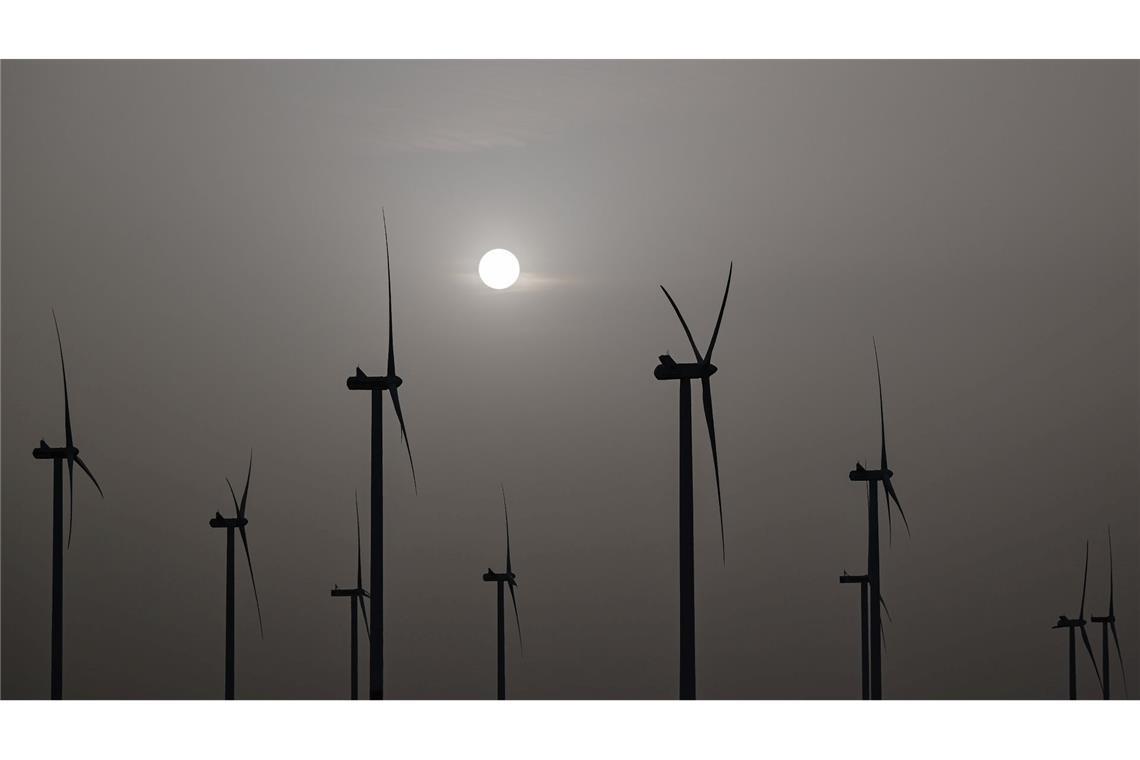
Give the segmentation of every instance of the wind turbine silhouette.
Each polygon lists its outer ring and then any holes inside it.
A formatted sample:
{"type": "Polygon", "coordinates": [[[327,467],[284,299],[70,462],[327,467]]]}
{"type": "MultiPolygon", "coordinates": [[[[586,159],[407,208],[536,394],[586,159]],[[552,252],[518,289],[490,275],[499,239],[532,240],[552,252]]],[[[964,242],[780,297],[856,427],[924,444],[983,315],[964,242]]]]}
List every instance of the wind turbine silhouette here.
{"type": "Polygon", "coordinates": [[[695,592],[693,513],[691,388],[691,380],[699,379],[702,386],[702,401],[710,439],[717,490],[722,546],[722,561],[726,560],[719,466],[714,426],[710,378],[719,369],[711,361],[724,312],[732,276],[731,262],[724,294],[715,327],[706,352],[702,355],[693,338],[691,331],[673,298],[665,288],[660,286],[679,319],[696,357],[696,363],[677,363],[667,354],[659,356],[659,364],[653,372],[657,380],[680,380],[679,507],[680,545],[680,699],[696,699],[695,630],[695,592]]]}
{"type": "Polygon", "coordinates": [[[373,592],[370,598],[373,622],[378,632],[376,637],[369,637],[370,650],[369,693],[370,699],[383,699],[383,473],[382,398],[384,391],[389,392],[400,427],[401,435],[407,449],[414,487],[418,494],[415,471],[397,390],[403,381],[396,373],[393,342],[392,297],[390,262],[386,217],[382,208],[388,286],[388,341],[387,374],[382,376],[367,376],[358,365],[355,374],[346,380],[347,389],[369,391],[371,398],[371,449],[370,466],[371,474],[370,531],[370,586],[373,592]]]}
{"type": "Polygon", "coordinates": [[[1102,624],[1102,687],[1103,699],[1111,699],[1110,680],[1111,682],[1108,634],[1110,629],[1115,643],[1126,699],[1128,695],[1126,676],[1119,640],[1116,629],[1116,620],[1114,609],[1113,567],[1111,533],[1110,527],[1108,533],[1110,564],[1110,581],[1108,611],[1107,616],[1091,616],[1091,622],[1102,624]]]}
{"type": "Polygon", "coordinates": [[[1102,685],[1100,675],[1087,633],[1085,629],[1087,622],[1084,618],[1085,596],[1086,597],[1089,550],[1088,542],[1086,540],[1086,554],[1080,611],[1076,619],[1071,619],[1063,615],[1059,616],[1057,622],[1053,627],[1054,629],[1067,628],[1069,632],[1068,652],[1069,656],[1069,698],[1073,700],[1077,699],[1075,630],[1079,628],[1083,642],[1097,674],[1098,683],[1102,685]]]}
{"type": "Polygon", "coordinates": [[[252,450],[251,450],[246,482],[240,504],[227,476],[226,481],[230,489],[236,512],[236,518],[224,518],[218,511],[209,523],[210,527],[227,529],[226,578],[226,630],[225,653],[225,699],[230,700],[234,699],[235,645],[234,576],[234,559],[235,551],[234,530],[238,529],[247,560],[257,609],[260,635],[264,637],[259,601],[249,550],[246,529],[248,521],[245,516],[252,465],[252,450]]]}
{"type": "MultiPolygon", "coordinates": [[[[873,338],[879,394],[881,434],[881,462],[879,470],[867,470],[858,461],[854,470],[849,473],[850,480],[868,482],[868,581],[871,598],[882,601],[879,555],[878,483],[883,485],[887,509],[889,537],[893,538],[891,524],[891,504],[892,498],[900,513],[909,534],[909,525],[891,481],[894,473],[888,468],[881,376],[876,344],[873,338]]],[[[879,604],[868,604],[870,621],[869,639],[873,642],[870,651],[870,699],[882,699],[881,680],[881,657],[882,624],[879,604]]]]}
{"type": "Polygon", "coordinates": [[[68,530],[67,546],[70,546],[73,523],[74,491],[74,465],[78,464],[91,480],[102,498],[103,493],[99,484],[85,463],[79,456],[79,451],[74,443],[65,364],[58,322],[53,309],[52,313],[59,348],[65,405],[65,446],[61,448],[52,448],[42,438],[38,447],[32,451],[34,459],[50,459],[53,463],[53,522],[52,567],[51,666],[51,678],[50,689],[51,699],[62,699],[63,595],[63,506],[62,461],[67,460],[69,499],[68,530]]]}
{"type": "Polygon", "coordinates": [[[503,587],[505,583],[509,589],[516,619],[521,649],[522,645],[522,636],[515,591],[517,584],[511,561],[509,530],[509,519],[505,494],[505,489],[501,484],[506,532],[506,572],[497,574],[490,567],[482,577],[484,582],[493,582],[497,584],[497,699],[506,700],[506,693],[504,599],[503,587]]]}
{"type": "Polygon", "coordinates": [[[357,613],[358,606],[363,619],[367,636],[371,639],[368,622],[368,618],[363,599],[370,596],[362,584],[361,549],[359,511],[358,500],[356,501],[357,553],[357,563],[356,586],[350,589],[340,589],[335,586],[330,595],[334,597],[349,597],[351,613],[350,619],[351,643],[350,648],[351,654],[350,658],[351,662],[350,695],[352,700],[358,699],[358,636],[357,613]]]}

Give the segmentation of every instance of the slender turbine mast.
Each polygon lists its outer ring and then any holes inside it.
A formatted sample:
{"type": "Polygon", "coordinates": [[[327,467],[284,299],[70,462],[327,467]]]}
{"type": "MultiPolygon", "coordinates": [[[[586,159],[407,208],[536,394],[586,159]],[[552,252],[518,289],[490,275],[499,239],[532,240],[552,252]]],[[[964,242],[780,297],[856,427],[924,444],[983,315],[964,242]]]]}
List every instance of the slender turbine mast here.
{"type": "Polygon", "coordinates": [[[509,519],[505,494],[505,488],[501,485],[503,502],[506,534],[506,572],[497,574],[490,568],[482,575],[483,582],[492,582],[497,584],[497,699],[506,700],[506,663],[504,609],[504,584],[509,589],[516,619],[516,624],[519,634],[520,650],[522,646],[522,635],[515,591],[517,584],[511,561],[509,530],[509,519]]]}
{"type": "Polygon", "coordinates": [[[1091,622],[1101,624],[1102,628],[1102,687],[1103,699],[1111,699],[1110,681],[1111,683],[1108,635],[1110,631],[1115,644],[1126,699],[1128,696],[1128,692],[1125,669],[1116,628],[1116,619],[1114,611],[1113,567],[1111,531],[1109,527],[1108,535],[1110,564],[1110,582],[1108,608],[1108,614],[1104,616],[1091,616],[1091,622]]]}
{"type": "Polygon", "coordinates": [[[1071,619],[1063,615],[1059,616],[1057,623],[1052,627],[1055,629],[1064,628],[1068,629],[1068,663],[1069,685],[1069,698],[1073,700],[1077,699],[1075,631],[1079,628],[1084,645],[1097,675],[1098,682],[1103,687],[1099,671],[1086,630],[1087,622],[1084,618],[1085,599],[1086,595],[1089,552],[1088,542],[1086,540],[1086,554],[1080,611],[1076,619],[1071,619]]]}
{"type": "MultiPolygon", "coordinates": [[[[873,340],[879,392],[881,432],[881,462],[879,470],[866,470],[860,462],[849,474],[850,480],[868,482],[868,580],[871,599],[882,599],[879,556],[878,483],[883,485],[887,509],[889,536],[891,532],[891,500],[897,506],[909,536],[909,526],[891,480],[893,473],[888,467],[881,376],[876,345],[873,340]]],[[[879,604],[869,604],[870,622],[869,637],[873,643],[870,650],[870,699],[882,699],[881,678],[881,652],[882,626],[879,604]]]]}
{"type": "Polygon", "coordinates": [[[363,619],[367,637],[371,640],[366,609],[363,599],[370,596],[362,585],[361,544],[359,510],[358,499],[355,499],[356,505],[357,551],[357,563],[356,586],[350,589],[340,589],[335,586],[330,595],[334,597],[350,597],[350,698],[354,700],[358,699],[358,636],[357,613],[358,607],[363,619]]]}
{"type": "Polygon", "coordinates": [[[67,460],[68,474],[69,506],[67,547],[70,545],[73,522],[74,492],[74,465],[78,465],[91,480],[102,498],[103,493],[96,479],[79,455],[79,450],[74,443],[70,412],[66,370],[58,322],[53,309],[53,317],[59,348],[63,381],[65,425],[65,446],[61,448],[50,447],[42,438],[33,453],[34,459],[44,459],[53,461],[52,606],[51,629],[51,674],[50,691],[51,699],[62,699],[63,604],[63,504],[62,461],[67,460]]]}
{"type": "Polygon", "coordinates": [[[722,562],[726,558],[719,468],[714,425],[710,378],[718,369],[711,359],[721,324],[731,282],[732,268],[731,262],[724,294],[715,327],[706,352],[702,355],[693,338],[691,331],[672,296],[661,286],[680,321],[696,358],[695,363],[678,363],[667,354],[659,356],[659,364],[653,372],[657,380],[680,380],[679,491],[680,561],[679,587],[680,597],[680,699],[696,699],[695,630],[695,596],[692,449],[691,381],[697,379],[701,381],[703,405],[711,446],[717,490],[722,546],[722,562]]]}
{"type": "Polygon", "coordinates": [[[370,459],[371,481],[370,526],[370,586],[373,593],[370,599],[373,623],[378,632],[377,637],[370,637],[369,699],[383,699],[383,477],[382,396],[385,391],[389,392],[400,427],[401,435],[407,449],[414,487],[418,493],[413,462],[397,390],[403,381],[396,373],[393,342],[391,273],[386,219],[382,209],[388,281],[388,341],[387,374],[382,376],[368,376],[358,366],[354,375],[346,380],[347,389],[369,391],[371,398],[371,455],[370,459]]]}
{"type": "Polygon", "coordinates": [[[225,663],[225,699],[230,700],[234,699],[235,664],[235,644],[234,563],[235,551],[234,530],[238,529],[249,569],[258,617],[260,636],[264,638],[261,613],[249,550],[246,529],[249,520],[245,516],[252,464],[252,452],[251,450],[246,482],[240,504],[230,481],[226,478],[236,510],[236,518],[224,518],[218,511],[209,522],[210,527],[227,529],[226,578],[225,663]]]}

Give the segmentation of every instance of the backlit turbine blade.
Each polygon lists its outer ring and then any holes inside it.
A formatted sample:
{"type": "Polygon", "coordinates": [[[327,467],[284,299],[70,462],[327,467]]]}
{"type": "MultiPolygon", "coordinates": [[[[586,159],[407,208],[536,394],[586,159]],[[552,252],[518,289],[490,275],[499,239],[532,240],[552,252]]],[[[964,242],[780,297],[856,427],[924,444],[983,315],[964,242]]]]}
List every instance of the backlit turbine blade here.
{"type": "Polygon", "coordinates": [[[727,281],[726,286],[717,320],[704,360],[706,363],[711,362],[712,353],[718,336],[726,303],[732,276],[733,265],[730,261],[730,268],[727,281]]]}
{"type": "Polygon", "coordinates": [[[505,488],[501,482],[501,488],[504,510],[506,541],[506,571],[509,575],[512,571],[509,529],[509,520],[506,497],[505,496],[505,488]]]}
{"type": "Polygon", "coordinates": [[[717,490],[722,544],[722,563],[726,563],[726,552],[722,502],[721,495],[721,487],[719,477],[719,465],[714,423],[710,379],[706,377],[701,377],[703,409],[707,424],[714,465],[714,472],[717,490]]]}
{"type": "Polygon", "coordinates": [[[410,442],[407,437],[406,430],[398,395],[397,388],[391,387],[389,392],[399,423],[401,430],[401,434],[407,450],[413,481],[414,490],[418,495],[418,485],[414,467],[414,463],[410,449],[410,442]]]}
{"type": "Polygon", "coordinates": [[[238,517],[244,517],[246,508],[252,465],[252,448],[251,450],[247,474],[247,478],[238,510],[238,517]]]}
{"type": "Polygon", "coordinates": [[[1126,670],[1124,666],[1119,640],[1116,628],[1115,621],[1108,623],[1114,639],[1119,662],[1121,675],[1125,691],[1125,696],[1128,697],[1128,690],[1126,676],[1126,670]]]}
{"type": "Polygon", "coordinates": [[[523,641],[519,616],[515,591],[515,587],[517,584],[509,581],[508,586],[510,592],[516,618],[516,625],[519,633],[520,649],[520,653],[523,649],[523,641]]]}
{"type": "Polygon", "coordinates": [[[703,362],[702,356],[693,338],[691,331],[673,298],[664,286],[660,286],[673,308],[681,323],[698,362],[703,362]]]}
{"type": "MultiPolygon", "coordinates": [[[[70,455],[67,457],[68,473],[69,504],[68,539],[67,543],[68,549],[70,546],[74,517],[73,518],[74,500],[74,471],[75,457],[70,455]]],[[[69,451],[71,450],[69,444],[69,451]]]]}
{"type": "Polygon", "coordinates": [[[264,636],[263,626],[258,594],[252,566],[247,537],[246,528],[244,525],[239,527],[240,535],[244,549],[251,578],[251,582],[255,598],[255,602],[257,610],[259,623],[259,629],[262,639],[264,636]]]}
{"type": "Polygon", "coordinates": [[[893,619],[882,596],[880,594],[879,601],[881,606],[887,616],[888,621],[893,622],[893,619]]]}
{"type": "Polygon", "coordinates": [[[393,326],[392,292],[391,281],[390,258],[387,227],[386,226],[386,214],[382,207],[382,215],[385,243],[388,295],[388,322],[389,332],[387,373],[388,377],[392,377],[396,374],[395,370],[393,326]]]}
{"type": "Polygon", "coordinates": [[[1085,626],[1081,624],[1080,628],[1082,640],[1092,663],[1097,676],[1098,682],[1103,690],[1103,683],[1100,675],[1095,656],[1092,649],[1091,644],[1087,635],[1085,626]]]}
{"type": "Polygon", "coordinates": [[[354,491],[354,499],[356,507],[356,518],[358,559],[357,574],[357,588],[362,590],[362,571],[361,548],[361,538],[359,514],[358,495],[354,491]]]}
{"type": "Polygon", "coordinates": [[[101,498],[105,497],[98,482],[94,476],[81,458],[77,455],[75,457],[75,461],[91,480],[97,489],[101,497],[101,498]]]}
{"type": "Polygon", "coordinates": [[[1084,620],[1085,600],[1087,585],[1087,576],[1089,556],[1089,545],[1087,540],[1086,543],[1086,556],[1082,590],[1082,596],[1080,608],[1079,619],[1084,620]]]}
{"type": "Polygon", "coordinates": [[[354,602],[359,604],[362,615],[367,637],[370,639],[370,631],[366,608],[366,606],[361,596],[354,597],[354,602]]]}
{"type": "Polygon", "coordinates": [[[893,500],[904,522],[904,526],[907,531],[909,537],[910,535],[909,524],[897,496],[890,477],[883,480],[888,503],[888,511],[890,508],[890,501],[893,500]]]}
{"type": "Polygon", "coordinates": [[[889,545],[893,545],[893,535],[892,516],[892,512],[890,503],[889,492],[886,491],[886,481],[883,480],[885,493],[884,498],[886,502],[886,510],[888,518],[888,527],[889,545]]]}
{"type": "Polygon", "coordinates": [[[885,440],[885,422],[882,391],[881,376],[877,351],[877,344],[873,337],[873,344],[875,353],[876,367],[879,394],[880,410],[881,436],[881,469],[885,471],[888,467],[887,458],[887,452],[885,440]]]}
{"type": "Polygon", "coordinates": [[[235,509],[235,513],[240,515],[240,512],[237,498],[231,483],[226,476],[226,482],[228,487],[231,492],[232,499],[235,509]]]}
{"type": "Polygon", "coordinates": [[[52,312],[59,349],[65,401],[65,446],[69,453],[67,457],[68,469],[69,504],[69,521],[67,546],[70,547],[73,526],[74,492],[74,459],[70,452],[74,446],[72,426],[70,416],[69,397],[65,363],[60,332],[56,315],[53,308],[52,312]]]}

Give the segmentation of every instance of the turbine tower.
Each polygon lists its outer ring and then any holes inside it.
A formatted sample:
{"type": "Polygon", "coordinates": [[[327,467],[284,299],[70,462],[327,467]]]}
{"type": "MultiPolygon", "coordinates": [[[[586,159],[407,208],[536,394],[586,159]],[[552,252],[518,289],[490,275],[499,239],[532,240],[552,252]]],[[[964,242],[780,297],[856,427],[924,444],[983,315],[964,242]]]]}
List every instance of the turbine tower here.
{"type": "MultiPolygon", "coordinates": [[[[909,533],[909,526],[892,484],[893,472],[888,468],[881,376],[877,351],[877,344],[873,341],[879,392],[881,435],[881,462],[879,470],[866,470],[860,462],[849,474],[850,481],[868,482],[868,555],[867,570],[870,598],[882,601],[879,555],[878,485],[882,482],[887,509],[889,535],[891,531],[891,500],[897,506],[909,533]]],[[[881,678],[881,641],[883,636],[880,605],[868,603],[870,628],[868,634],[871,641],[870,656],[870,699],[882,699],[881,678]]]]}
{"type": "Polygon", "coordinates": [[[1069,696],[1070,700],[1077,700],[1076,659],[1075,632],[1079,628],[1086,649],[1097,675],[1098,682],[1103,687],[1100,675],[1086,630],[1087,622],[1084,618],[1085,599],[1087,587],[1087,579],[1089,552],[1088,544],[1086,540],[1086,554],[1080,611],[1076,619],[1071,619],[1063,615],[1059,616],[1057,622],[1052,628],[1057,629],[1064,628],[1068,629],[1068,652],[1069,696]]]}
{"type": "Polygon", "coordinates": [[[504,584],[508,587],[514,609],[521,650],[522,644],[521,624],[519,617],[515,589],[517,585],[516,576],[513,571],[511,559],[509,531],[509,519],[505,494],[505,489],[501,484],[506,532],[506,569],[504,573],[496,573],[490,567],[482,577],[484,582],[492,582],[497,584],[497,699],[506,700],[506,667],[504,608],[504,584]]]}
{"type": "Polygon", "coordinates": [[[235,550],[234,529],[239,532],[248,566],[257,610],[260,635],[264,637],[259,601],[250,556],[246,528],[249,520],[245,517],[252,464],[252,450],[245,485],[240,503],[227,476],[226,481],[230,489],[236,512],[235,518],[223,518],[219,511],[209,522],[210,527],[227,529],[226,572],[225,671],[225,699],[234,700],[235,648],[234,562],[235,550]]]}
{"type": "Polygon", "coordinates": [[[396,374],[393,343],[391,274],[386,219],[382,209],[388,282],[388,351],[386,376],[367,376],[358,366],[354,375],[347,379],[346,384],[349,390],[370,391],[371,403],[371,452],[370,461],[371,483],[370,520],[370,587],[373,593],[370,598],[373,626],[377,628],[377,637],[370,637],[369,699],[383,699],[383,477],[382,398],[385,391],[389,392],[400,427],[401,435],[407,449],[414,487],[418,493],[413,462],[397,390],[404,380],[396,374]]]}
{"type": "Polygon", "coordinates": [[[74,443],[71,420],[66,371],[58,321],[53,310],[52,314],[59,348],[64,393],[65,445],[61,448],[50,447],[42,438],[33,453],[33,458],[51,460],[53,465],[52,604],[51,629],[51,670],[50,693],[51,699],[62,699],[63,604],[63,501],[62,462],[67,460],[69,498],[68,531],[67,546],[70,546],[73,523],[74,491],[74,465],[78,465],[91,480],[102,498],[103,493],[96,479],[79,455],[79,450],[74,443]]]}
{"type": "Polygon", "coordinates": [[[1111,532],[1110,528],[1108,534],[1110,565],[1110,582],[1108,608],[1108,614],[1104,616],[1091,616],[1091,622],[1101,624],[1102,628],[1102,689],[1103,699],[1111,699],[1111,682],[1108,634],[1110,630],[1114,641],[1120,667],[1122,681],[1125,691],[1125,697],[1128,698],[1128,691],[1125,670],[1119,640],[1117,633],[1114,600],[1113,567],[1111,532]]]}
{"type": "Polygon", "coordinates": [[[696,699],[695,630],[695,603],[692,446],[691,383],[695,378],[701,381],[703,407],[709,435],[714,466],[721,526],[722,562],[726,558],[719,469],[713,414],[710,378],[718,369],[711,360],[724,312],[732,276],[731,264],[716,324],[706,352],[702,355],[682,314],[673,298],[665,288],[660,286],[681,323],[696,358],[695,363],[677,363],[667,354],[659,356],[659,364],[653,372],[657,380],[680,380],[679,485],[680,568],[679,579],[680,613],[680,699],[696,699]]]}
{"type": "Polygon", "coordinates": [[[350,589],[340,589],[335,586],[330,595],[334,597],[348,597],[350,601],[350,696],[352,700],[358,699],[358,636],[357,613],[358,607],[363,620],[367,635],[371,640],[367,613],[363,599],[370,596],[362,584],[361,551],[361,542],[358,499],[356,501],[357,555],[357,563],[356,586],[350,589]]]}

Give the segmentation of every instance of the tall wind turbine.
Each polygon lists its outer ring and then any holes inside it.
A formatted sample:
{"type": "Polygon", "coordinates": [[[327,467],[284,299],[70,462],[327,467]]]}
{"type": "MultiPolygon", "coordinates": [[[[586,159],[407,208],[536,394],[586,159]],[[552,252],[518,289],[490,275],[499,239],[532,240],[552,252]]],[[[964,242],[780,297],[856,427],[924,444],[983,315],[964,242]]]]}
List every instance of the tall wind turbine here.
{"type": "Polygon", "coordinates": [[[373,592],[370,598],[373,623],[378,632],[376,637],[370,637],[369,699],[383,699],[383,482],[382,397],[385,390],[390,395],[408,454],[414,486],[418,492],[412,458],[397,390],[403,381],[396,373],[393,342],[391,279],[386,218],[382,209],[388,281],[388,343],[387,374],[382,376],[368,376],[358,366],[354,375],[349,377],[346,382],[348,389],[369,391],[371,398],[371,433],[370,574],[370,586],[373,592]]]}
{"type": "Polygon", "coordinates": [[[331,592],[332,597],[350,597],[350,653],[351,676],[350,681],[350,698],[354,700],[358,699],[358,636],[357,613],[358,607],[363,618],[366,634],[371,640],[367,614],[363,599],[370,596],[362,584],[361,551],[361,543],[358,499],[356,505],[357,551],[357,563],[356,586],[350,589],[340,589],[336,586],[331,592]]]}
{"type": "Polygon", "coordinates": [[[225,699],[230,700],[234,699],[235,645],[234,574],[234,561],[235,551],[234,530],[238,529],[247,560],[257,610],[260,633],[263,639],[263,629],[259,601],[249,551],[246,529],[248,521],[245,515],[252,464],[252,451],[251,451],[246,481],[240,503],[227,476],[226,480],[236,511],[236,518],[224,518],[218,511],[209,523],[210,527],[227,529],[226,578],[226,622],[225,645],[225,699]]]}
{"type": "Polygon", "coordinates": [[[522,644],[521,623],[519,618],[515,588],[517,584],[511,561],[509,530],[509,519],[504,489],[501,484],[506,532],[506,572],[497,574],[490,567],[482,577],[484,582],[493,582],[497,584],[497,699],[506,700],[506,666],[504,609],[504,584],[508,587],[514,609],[521,648],[522,644]]]}
{"type": "Polygon", "coordinates": [[[65,445],[61,448],[52,448],[42,439],[33,453],[34,459],[50,459],[53,463],[53,522],[52,569],[51,665],[51,678],[50,693],[52,699],[62,699],[63,597],[63,505],[62,462],[66,459],[68,470],[69,507],[67,547],[70,545],[73,522],[74,490],[73,474],[77,463],[91,480],[102,498],[103,493],[96,479],[79,455],[79,451],[74,443],[70,412],[66,370],[58,322],[53,309],[53,317],[59,348],[63,381],[65,425],[65,445]]]}
{"type": "Polygon", "coordinates": [[[718,369],[711,360],[721,323],[731,282],[732,268],[731,262],[721,307],[707,351],[702,355],[682,314],[673,298],[665,288],[660,286],[681,322],[696,359],[695,363],[677,363],[667,354],[659,356],[659,364],[653,372],[657,380],[680,380],[679,506],[680,544],[680,699],[696,699],[694,553],[692,451],[691,381],[699,378],[702,388],[702,400],[711,446],[717,490],[722,546],[722,562],[725,557],[723,514],[710,382],[711,375],[718,369]]]}
{"type": "Polygon", "coordinates": [[[1086,554],[1080,611],[1076,619],[1071,619],[1063,615],[1059,616],[1057,622],[1053,627],[1054,629],[1067,628],[1069,633],[1068,649],[1069,675],[1069,698],[1073,700],[1077,699],[1075,630],[1079,628],[1083,642],[1097,674],[1098,681],[1103,686],[1088,636],[1085,629],[1087,622],[1084,618],[1085,599],[1087,587],[1087,579],[1089,552],[1088,542],[1086,540],[1086,554]]]}
{"type": "Polygon", "coordinates": [[[1108,608],[1108,614],[1104,616],[1091,616],[1091,622],[1102,624],[1102,687],[1103,699],[1111,699],[1110,681],[1111,683],[1108,634],[1110,630],[1116,647],[1126,699],[1128,694],[1126,675],[1116,628],[1116,620],[1114,609],[1113,561],[1112,554],[1111,531],[1110,528],[1108,534],[1110,562],[1110,582],[1108,608]]]}
{"type": "MultiPolygon", "coordinates": [[[[878,483],[883,485],[887,510],[889,531],[891,531],[891,500],[897,506],[909,533],[909,526],[892,484],[893,472],[889,469],[885,439],[885,423],[881,377],[876,344],[873,339],[879,392],[881,435],[881,462],[879,470],[866,470],[860,462],[849,474],[850,480],[868,482],[868,580],[871,599],[882,599],[879,556],[878,483]]],[[[882,624],[879,604],[869,604],[870,622],[869,637],[872,642],[870,652],[870,699],[882,699],[881,678],[881,653],[882,624]]]]}

